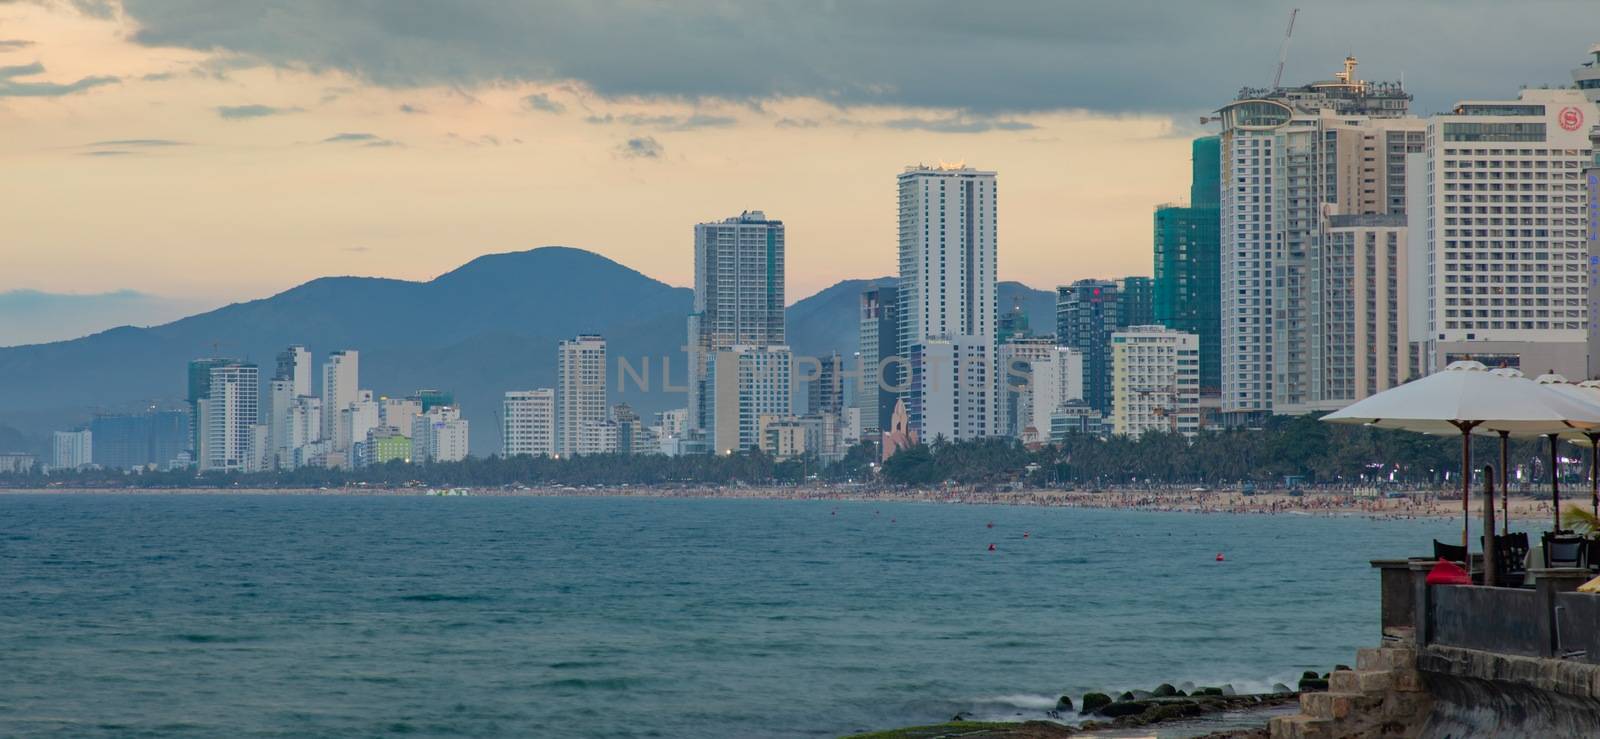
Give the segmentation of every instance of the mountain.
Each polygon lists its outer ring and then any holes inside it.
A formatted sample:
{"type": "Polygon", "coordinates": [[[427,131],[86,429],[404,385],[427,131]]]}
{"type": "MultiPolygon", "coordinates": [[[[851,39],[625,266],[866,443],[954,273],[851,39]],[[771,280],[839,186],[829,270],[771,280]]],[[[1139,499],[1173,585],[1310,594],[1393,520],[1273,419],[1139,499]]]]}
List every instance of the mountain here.
{"type": "Polygon", "coordinates": [[[354,277],[320,278],[265,299],[241,303],[151,328],[121,327],[71,341],[0,349],[0,422],[34,434],[81,423],[97,410],[128,410],[154,401],[169,402],[185,398],[185,365],[190,358],[217,355],[247,358],[261,365],[263,378],[269,377],[276,352],[293,343],[311,347],[317,365],[330,350],[352,348],[361,351],[361,386],[394,397],[433,387],[453,390],[472,427],[473,452],[484,455],[498,450],[500,401],[504,390],[554,386],[557,342],[581,332],[605,334],[613,357],[626,356],[638,367],[649,358],[653,392],[613,393],[612,402],[627,401],[648,412],[682,404],[660,390],[662,358],[670,358],[675,385],[684,383],[683,343],[693,291],[669,286],[598,255],[578,249],[547,247],[528,251],[483,256],[428,282],[354,277]]]}
{"type": "MultiPolygon", "coordinates": [[[[584,332],[606,336],[614,380],[619,357],[648,372],[649,390],[612,388],[610,402],[628,402],[643,414],[683,406],[686,380],[684,345],[693,291],[668,285],[591,252],[565,247],[544,248],[483,256],[427,282],[357,277],[322,277],[265,299],[240,303],[150,328],[120,327],[74,340],[0,349],[0,424],[31,440],[83,423],[96,411],[131,411],[157,402],[170,406],[186,397],[186,364],[192,358],[217,355],[246,358],[261,365],[263,382],[270,376],[277,351],[296,343],[310,347],[316,367],[331,350],[359,349],[361,385],[380,395],[403,396],[425,387],[452,390],[470,423],[473,453],[483,455],[499,451],[501,401],[505,390],[556,386],[555,359],[558,341],[584,332]]],[[[847,357],[856,351],[860,291],[892,278],[842,281],[787,308],[790,344],[799,355],[824,356],[835,349],[847,357]]],[[[999,284],[1000,308],[1021,304],[1039,333],[1053,326],[1053,294],[1008,282],[999,284]]]]}

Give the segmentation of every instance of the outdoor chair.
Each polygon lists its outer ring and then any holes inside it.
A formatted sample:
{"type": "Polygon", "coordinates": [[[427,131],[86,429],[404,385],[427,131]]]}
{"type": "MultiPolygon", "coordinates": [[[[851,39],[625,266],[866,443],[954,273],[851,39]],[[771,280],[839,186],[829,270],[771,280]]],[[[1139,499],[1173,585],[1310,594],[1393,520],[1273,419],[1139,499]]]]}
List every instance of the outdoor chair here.
{"type": "MultiPolygon", "coordinates": [[[[1496,557],[1496,581],[1499,586],[1508,587],[1520,587],[1526,578],[1526,562],[1529,546],[1529,541],[1526,532],[1519,532],[1495,537],[1496,557]]],[[[1480,536],[1480,545],[1484,541],[1480,536]]]]}
{"type": "Polygon", "coordinates": [[[1588,546],[1584,539],[1570,534],[1553,534],[1546,532],[1542,537],[1545,552],[1544,563],[1547,568],[1566,567],[1586,567],[1587,552],[1588,546]]]}
{"type": "Polygon", "coordinates": [[[1435,539],[1433,542],[1435,560],[1443,559],[1444,560],[1461,564],[1465,567],[1467,560],[1467,554],[1466,547],[1458,545],[1447,544],[1435,539]]]}

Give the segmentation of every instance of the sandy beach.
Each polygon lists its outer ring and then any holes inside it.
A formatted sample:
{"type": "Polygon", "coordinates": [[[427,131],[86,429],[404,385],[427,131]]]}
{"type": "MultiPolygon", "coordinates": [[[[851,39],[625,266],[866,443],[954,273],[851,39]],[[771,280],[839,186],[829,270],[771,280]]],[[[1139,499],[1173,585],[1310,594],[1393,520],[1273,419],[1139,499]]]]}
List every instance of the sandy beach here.
{"type": "MultiPolygon", "coordinates": [[[[995,492],[962,488],[894,489],[814,485],[810,486],[670,486],[429,488],[411,487],[278,488],[88,489],[60,487],[0,489],[0,494],[329,495],[381,495],[412,496],[448,494],[478,496],[568,496],[682,498],[762,499],[1071,507],[1210,514],[1359,516],[1377,519],[1452,518],[1462,516],[1461,499],[1439,490],[1412,491],[1393,498],[1342,490],[1265,491],[1246,493],[1236,490],[1205,490],[1166,488],[1121,488],[1092,491],[1037,489],[995,492]]],[[[1512,494],[1509,503],[1510,516],[1514,520],[1548,521],[1553,515],[1549,498],[1512,494]]],[[[1587,491],[1573,491],[1561,501],[1588,506],[1591,501],[1587,491]]],[[[1482,496],[1475,496],[1470,505],[1474,519],[1481,518],[1482,496]]],[[[1503,507],[1497,497],[1497,516],[1503,507]]]]}

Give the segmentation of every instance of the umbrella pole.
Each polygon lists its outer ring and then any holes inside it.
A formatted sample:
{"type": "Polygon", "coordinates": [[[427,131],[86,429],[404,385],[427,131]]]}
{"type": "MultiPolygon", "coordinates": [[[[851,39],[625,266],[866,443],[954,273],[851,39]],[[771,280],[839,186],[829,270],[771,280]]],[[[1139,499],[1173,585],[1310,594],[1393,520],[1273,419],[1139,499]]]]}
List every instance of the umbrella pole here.
{"type": "Polygon", "coordinates": [[[1590,473],[1592,504],[1596,515],[1600,517],[1600,433],[1590,432],[1585,434],[1591,444],[1591,466],[1590,473]]]}
{"type": "Polygon", "coordinates": [[[1549,434],[1550,455],[1552,483],[1552,496],[1554,523],[1552,533],[1560,532],[1559,510],[1560,500],[1558,467],[1557,434],[1549,434]]]}
{"type": "Polygon", "coordinates": [[[1502,507],[1502,528],[1504,534],[1509,534],[1509,492],[1508,481],[1509,431],[1498,431],[1500,439],[1500,488],[1502,507]]]}
{"type": "Polygon", "coordinates": [[[1486,533],[1483,539],[1484,557],[1482,584],[1487,587],[1497,586],[1497,573],[1498,543],[1494,535],[1495,525],[1495,514],[1494,505],[1495,489],[1494,470],[1492,466],[1484,466],[1484,490],[1485,496],[1483,529],[1486,533]]]}
{"type": "Polygon", "coordinates": [[[1471,430],[1480,423],[1476,421],[1452,421],[1451,423],[1462,431],[1462,468],[1463,530],[1462,534],[1463,546],[1468,552],[1467,558],[1470,567],[1470,543],[1469,539],[1470,517],[1471,479],[1471,430]]]}

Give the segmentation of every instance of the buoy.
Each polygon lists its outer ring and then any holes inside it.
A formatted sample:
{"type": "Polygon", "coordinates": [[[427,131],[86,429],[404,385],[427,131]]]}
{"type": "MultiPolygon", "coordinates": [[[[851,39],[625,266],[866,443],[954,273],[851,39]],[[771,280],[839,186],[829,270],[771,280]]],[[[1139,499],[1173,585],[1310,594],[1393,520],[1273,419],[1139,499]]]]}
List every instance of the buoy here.
{"type": "Polygon", "coordinates": [[[992,521],[987,523],[986,528],[988,528],[992,529],[994,525],[992,521]]]}
{"type": "Polygon", "coordinates": [[[1223,553],[1220,552],[1216,554],[1215,561],[1220,562],[1226,561],[1225,560],[1223,553]]]}
{"type": "Polygon", "coordinates": [[[1029,538],[1030,534],[1030,532],[1025,531],[1023,535],[1023,538],[1029,538]]]}
{"type": "Polygon", "coordinates": [[[995,545],[992,542],[988,547],[988,551],[995,551],[996,549],[995,545]]]}

